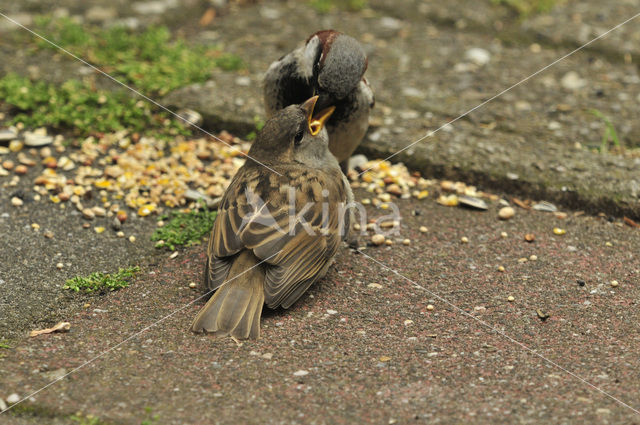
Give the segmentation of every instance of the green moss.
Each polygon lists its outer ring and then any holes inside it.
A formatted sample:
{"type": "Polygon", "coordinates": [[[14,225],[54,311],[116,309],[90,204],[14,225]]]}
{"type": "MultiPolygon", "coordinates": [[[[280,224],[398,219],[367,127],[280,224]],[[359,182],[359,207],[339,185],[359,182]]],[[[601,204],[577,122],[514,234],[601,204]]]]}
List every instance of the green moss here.
{"type": "Polygon", "coordinates": [[[327,13],[333,10],[360,11],[368,6],[368,0],[309,0],[309,5],[319,13],[327,13]]]}
{"type": "MultiPolygon", "coordinates": [[[[151,97],[161,96],[179,87],[207,80],[213,68],[232,70],[240,69],[245,66],[240,58],[223,52],[219,49],[202,46],[188,46],[184,40],[172,38],[169,30],[165,27],[150,27],[139,33],[118,26],[107,29],[82,26],[67,18],[55,20],[47,17],[37,17],[36,30],[57,45],[88,61],[113,77],[151,97]]],[[[190,134],[190,128],[171,115],[124,89],[109,91],[96,88],[96,74],[82,81],[71,79],[58,86],[12,74],[0,78],[0,99],[11,107],[11,123],[21,122],[28,127],[45,126],[61,130],[68,129],[81,136],[122,130],[141,131],[161,137],[168,137],[178,134],[190,134]]],[[[58,48],[40,39],[35,39],[35,49],[51,49],[58,52],[58,48]]]]}
{"type": "Polygon", "coordinates": [[[157,228],[151,238],[152,241],[158,241],[156,248],[167,248],[171,250],[175,250],[177,246],[190,246],[195,244],[199,244],[202,238],[209,233],[213,225],[217,213],[204,208],[202,211],[178,212],[174,211],[167,215],[160,217],[161,220],[170,220],[162,227],[157,228]]]}
{"type": "Polygon", "coordinates": [[[521,19],[523,19],[533,14],[544,13],[549,12],[560,0],[491,0],[491,3],[498,5],[503,5],[515,11],[521,19]]]}
{"type": "Polygon", "coordinates": [[[136,266],[123,269],[119,269],[118,273],[110,274],[106,274],[99,272],[92,273],[87,277],[77,277],[67,280],[64,289],[68,289],[77,292],[83,291],[81,292],[89,293],[99,291],[105,292],[118,290],[128,286],[129,284],[128,279],[141,269],[136,266]]]}
{"type": "MultiPolygon", "coordinates": [[[[175,89],[192,83],[207,81],[213,68],[218,67],[225,70],[237,70],[244,67],[242,60],[236,56],[222,52],[219,48],[202,46],[188,46],[184,39],[172,38],[168,28],[161,26],[151,26],[138,33],[122,26],[115,26],[108,29],[93,27],[84,27],[68,18],[55,20],[45,17],[40,17],[37,26],[47,39],[95,65],[122,82],[133,86],[150,96],[163,95],[175,89]]],[[[57,50],[58,48],[39,38],[36,43],[41,48],[57,50]]]]}

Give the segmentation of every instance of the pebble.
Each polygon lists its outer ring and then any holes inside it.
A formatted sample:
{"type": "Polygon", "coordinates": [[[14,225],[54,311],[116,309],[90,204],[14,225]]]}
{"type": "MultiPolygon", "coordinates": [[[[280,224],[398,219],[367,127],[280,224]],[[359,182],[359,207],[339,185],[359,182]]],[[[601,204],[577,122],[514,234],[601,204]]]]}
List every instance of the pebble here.
{"type": "Polygon", "coordinates": [[[297,377],[300,377],[305,376],[309,374],[309,372],[305,370],[299,370],[293,373],[293,375],[297,377]]]}
{"type": "Polygon", "coordinates": [[[612,280],[610,283],[611,286],[613,287],[617,287],[619,284],[617,280],[612,280]]]}
{"type": "Polygon", "coordinates": [[[11,393],[6,399],[6,402],[10,404],[14,404],[20,401],[20,399],[21,399],[19,395],[15,393],[11,393]]]}
{"type": "Polygon", "coordinates": [[[374,245],[378,246],[383,244],[385,241],[385,236],[381,234],[376,234],[371,237],[371,241],[374,245]]]}
{"type": "Polygon", "coordinates": [[[11,204],[14,206],[18,207],[23,205],[23,200],[17,197],[12,197],[11,200],[11,204]]]}
{"type": "Polygon", "coordinates": [[[515,215],[515,211],[514,208],[510,207],[504,207],[500,209],[498,213],[498,217],[502,220],[506,220],[510,219],[515,215]]]}
{"type": "Polygon", "coordinates": [[[585,79],[581,78],[577,72],[573,71],[568,71],[562,78],[560,82],[563,88],[570,90],[578,90],[586,86],[587,82],[585,79]]]}
{"type": "Polygon", "coordinates": [[[421,226],[419,229],[419,230],[421,233],[425,233],[428,232],[428,228],[425,226],[421,226]]]}
{"type": "Polygon", "coordinates": [[[491,55],[487,50],[480,48],[475,47],[466,51],[464,55],[465,59],[479,66],[483,66],[490,62],[491,55]]]}

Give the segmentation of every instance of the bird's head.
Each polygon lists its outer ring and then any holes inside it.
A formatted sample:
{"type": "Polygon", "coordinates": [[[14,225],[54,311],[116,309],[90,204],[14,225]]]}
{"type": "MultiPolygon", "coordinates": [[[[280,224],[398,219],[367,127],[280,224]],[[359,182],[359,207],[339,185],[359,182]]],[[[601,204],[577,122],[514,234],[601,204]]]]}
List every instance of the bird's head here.
{"type": "Polygon", "coordinates": [[[368,66],[368,60],[363,48],[358,41],[349,36],[333,30],[322,30],[311,35],[306,43],[306,49],[315,54],[314,71],[314,77],[317,82],[317,94],[320,95],[319,105],[324,106],[344,98],[358,86],[368,66]]]}
{"type": "Polygon", "coordinates": [[[279,111],[269,119],[253,143],[248,155],[262,161],[274,164],[298,161],[310,166],[318,166],[318,161],[330,154],[328,148],[328,135],[324,126],[336,107],[331,106],[314,113],[315,106],[318,100],[318,96],[314,96],[299,105],[291,105],[279,111]]]}

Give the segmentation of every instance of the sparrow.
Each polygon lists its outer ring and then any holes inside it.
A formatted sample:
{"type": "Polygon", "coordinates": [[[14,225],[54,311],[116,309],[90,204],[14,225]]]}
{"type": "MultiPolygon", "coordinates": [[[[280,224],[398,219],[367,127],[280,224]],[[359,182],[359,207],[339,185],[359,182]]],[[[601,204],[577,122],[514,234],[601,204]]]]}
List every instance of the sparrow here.
{"type": "Polygon", "coordinates": [[[209,241],[204,276],[206,291],[216,291],[195,318],[192,325],[193,332],[202,331],[220,336],[230,336],[240,339],[257,339],[260,334],[260,318],[264,304],[273,309],[279,307],[288,308],[299,299],[312,284],[324,276],[332,262],[342,240],[348,233],[350,217],[344,213],[346,206],[353,201],[353,196],[348,182],[328,148],[328,136],[325,125],[335,108],[330,106],[314,116],[313,112],[319,96],[314,96],[300,105],[291,105],[281,110],[268,120],[249,150],[247,160],[234,177],[222,198],[209,241]]]}
{"type": "Polygon", "coordinates": [[[271,64],[265,75],[263,88],[266,113],[268,117],[288,105],[300,103],[311,96],[319,95],[318,108],[322,109],[332,105],[336,107],[331,120],[326,124],[329,136],[329,149],[339,162],[343,171],[347,172],[347,161],[361,142],[368,128],[370,112],[375,103],[374,95],[364,75],[368,65],[367,57],[361,45],[354,38],[333,30],[324,30],[312,34],[306,41],[305,45],[298,48],[271,64]]]}

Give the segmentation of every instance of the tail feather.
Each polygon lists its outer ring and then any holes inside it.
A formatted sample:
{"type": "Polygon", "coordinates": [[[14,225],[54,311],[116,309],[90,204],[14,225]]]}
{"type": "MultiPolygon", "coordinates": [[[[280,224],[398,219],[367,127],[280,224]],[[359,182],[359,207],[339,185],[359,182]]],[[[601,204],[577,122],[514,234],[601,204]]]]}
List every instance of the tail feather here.
{"type": "Polygon", "coordinates": [[[229,335],[241,339],[258,339],[260,332],[260,319],[264,301],[264,270],[258,264],[258,259],[249,251],[243,251],[235,258],[226,279],[231,279],[221,286],[198,314],[192,325],[192,331],[197,332],[203,331],[213,333],[218,336],[225,336],[229,335]]]}

